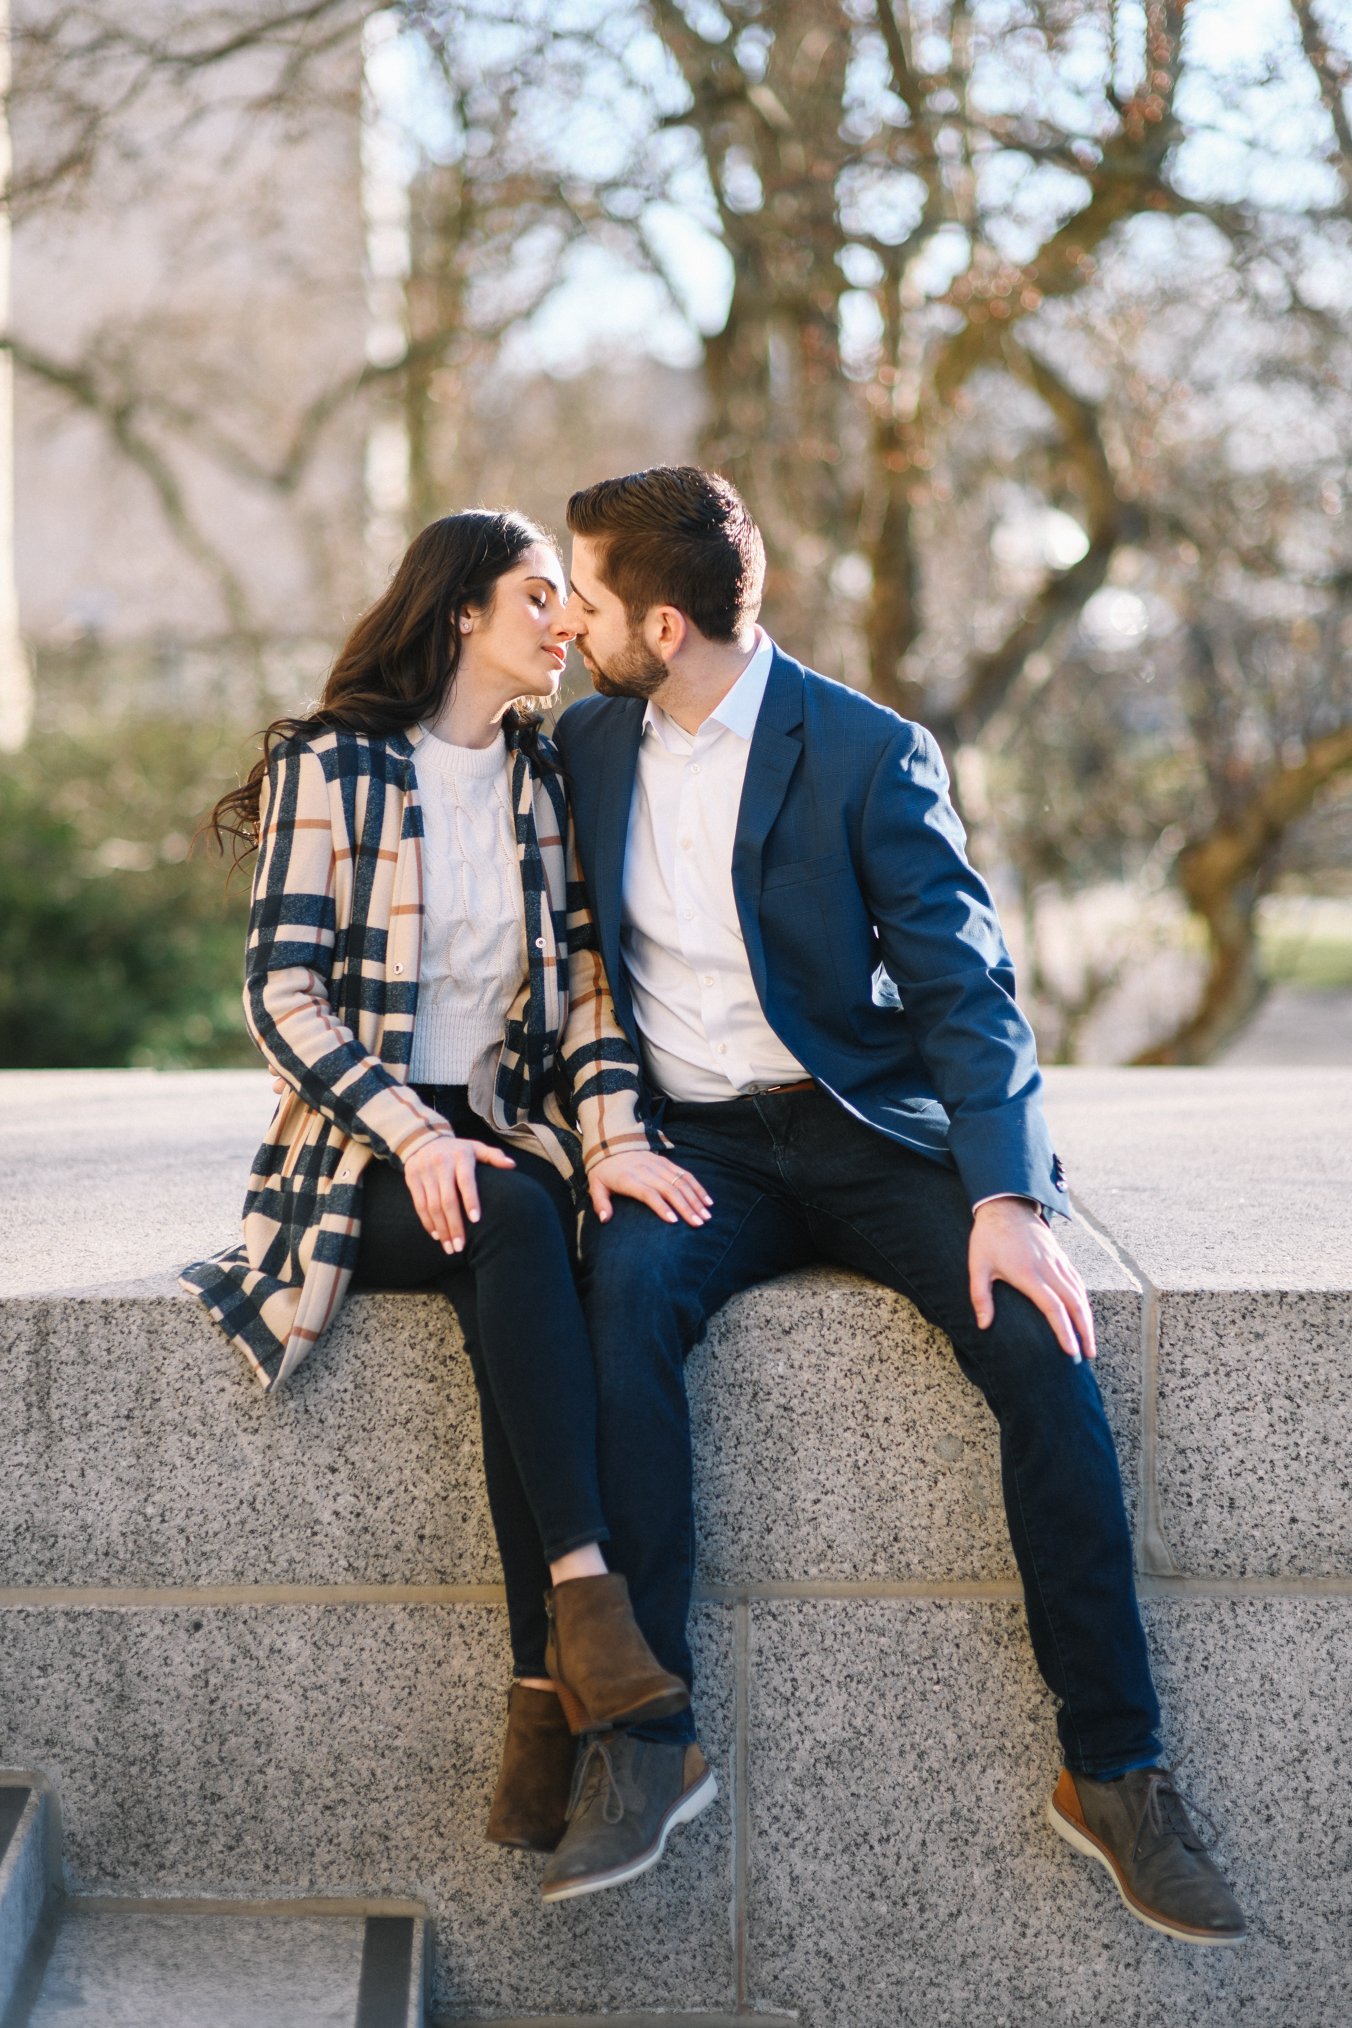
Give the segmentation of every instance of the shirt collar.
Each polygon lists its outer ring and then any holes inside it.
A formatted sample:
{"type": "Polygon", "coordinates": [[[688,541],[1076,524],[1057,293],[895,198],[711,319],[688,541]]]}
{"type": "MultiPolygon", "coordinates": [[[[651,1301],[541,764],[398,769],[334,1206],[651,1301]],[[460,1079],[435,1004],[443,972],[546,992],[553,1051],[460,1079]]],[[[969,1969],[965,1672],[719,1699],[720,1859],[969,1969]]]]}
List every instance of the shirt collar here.
{"type": "MultiPolygon", "coordinates": [[[[751,659],[704,725],[719,725],[748,743],[752,738],[767,684],[774,653],[774,642],[759,625],[756,629],[756,643],[751,659]]],[[[651,699],[645,709],[642,732],[656,731],[660,738],[667,728],[676,724],[651,699]]]]}

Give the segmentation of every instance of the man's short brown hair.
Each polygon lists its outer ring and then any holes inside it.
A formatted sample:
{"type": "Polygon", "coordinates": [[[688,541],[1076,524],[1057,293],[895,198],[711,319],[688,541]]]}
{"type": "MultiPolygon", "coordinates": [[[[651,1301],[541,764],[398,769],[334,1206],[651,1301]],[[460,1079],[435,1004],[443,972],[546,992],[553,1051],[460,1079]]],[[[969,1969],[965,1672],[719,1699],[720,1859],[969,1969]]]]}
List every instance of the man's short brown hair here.
{"type": "Polygon", "coordinates": [[[622,600],[632,626],[657,604],[679,609],[707,639],[724,642],[741,637],[760,611],[766,558],[760,533],[735,487],[720,475],[692,466],[660,466],[598,483],[573,494],[566,509],[569,529],[599,544],[598,566],[603,583],[622,600]]]}

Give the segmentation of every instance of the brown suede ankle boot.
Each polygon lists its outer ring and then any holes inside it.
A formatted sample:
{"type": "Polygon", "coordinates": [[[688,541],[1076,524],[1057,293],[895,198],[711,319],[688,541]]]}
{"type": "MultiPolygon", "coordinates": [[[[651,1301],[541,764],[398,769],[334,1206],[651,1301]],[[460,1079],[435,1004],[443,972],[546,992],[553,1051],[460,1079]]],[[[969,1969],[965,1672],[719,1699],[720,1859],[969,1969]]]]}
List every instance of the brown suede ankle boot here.
{"type": "Polygon", "coordinates": [[[568,1580],[545,1594],[550,1623],[545,1668],[557,1685],[567,1723],[578,1734],[619,1724],[653,1720],[683,1710],[689,1703],[689,1690],[680,1678],[660,1666],[634,1619],[625,1577],[620,1572],[568,1580]]]}
{"type": "Polygon", "coordinates": [[[508,1724],[498,1782],[486,1826],[486,1837],[492,1842],[531,1851],[553,1853],[566,1827],[576,1750],[574,1737],[562,1712],[559,1695],[516,1682],[511,1686],[508,1699],[508,1724]]]}

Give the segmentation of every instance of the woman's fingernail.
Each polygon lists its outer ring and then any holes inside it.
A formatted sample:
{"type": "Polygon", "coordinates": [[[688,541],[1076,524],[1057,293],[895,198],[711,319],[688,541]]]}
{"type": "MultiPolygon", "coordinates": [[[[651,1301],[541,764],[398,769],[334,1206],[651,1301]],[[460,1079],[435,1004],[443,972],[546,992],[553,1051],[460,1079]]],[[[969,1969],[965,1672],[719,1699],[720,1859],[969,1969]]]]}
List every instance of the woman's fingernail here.
{"type": "Polygon", "coordinates": [[[469,1215],[471,1222],[479,1223],[481,1215],[479,1210],[472,1210],[469,1215]]]}
{"type": "Polygon", "coordinates": [[[462,1238],[457,1238],[453,1243],[453,1249],[457,1254],[463,1250],[465,1242],[462,1238]]]}

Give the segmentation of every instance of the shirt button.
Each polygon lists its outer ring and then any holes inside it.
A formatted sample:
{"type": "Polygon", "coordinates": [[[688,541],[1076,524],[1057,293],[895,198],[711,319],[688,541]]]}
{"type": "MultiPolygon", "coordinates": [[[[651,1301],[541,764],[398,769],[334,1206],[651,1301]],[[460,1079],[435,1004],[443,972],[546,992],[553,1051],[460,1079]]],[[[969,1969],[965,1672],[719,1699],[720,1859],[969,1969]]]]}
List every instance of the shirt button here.
{"type": "Polygon", "coordinates": [[[404,968],[402,964],[395,964],[393,967],[393,973],[400,976],[403,972],[404,968]]]}
{"type": "Polygon", "coordinates": [[[714,975],[705,974],[702,978],[702,984],[707,987],[712,987],[715,982],[714,975]]]}
{"type": "Polygon", "coordinates": [[[546,946],[545,938],[539,936],[535,941],[535,948],[538,950],[544,950],[546,946]]]}
{"type": "Polygon", "coordinates": [[[692,765],[691,770],[692,774],[699,775],[702,771],[701,764],[696,763],[692,765]]]}
{"type": "Polygon", "coordinates": [[[716,1047],[716,1053],[723,1055],[727,1053],[727,1045],[723,1043],[719,1043],[716,1047]]]}
{"type": "Polygon", "coordinates": [[[694,910],[687,908],[682,911],[683,919],[688,921],[693,919],[694,910]]]}
{"type": "Polygon", "coordinates": [[[682,850],[690,850],[693,842],[690,838],[685,838],[680,841],[682,850]]]}

